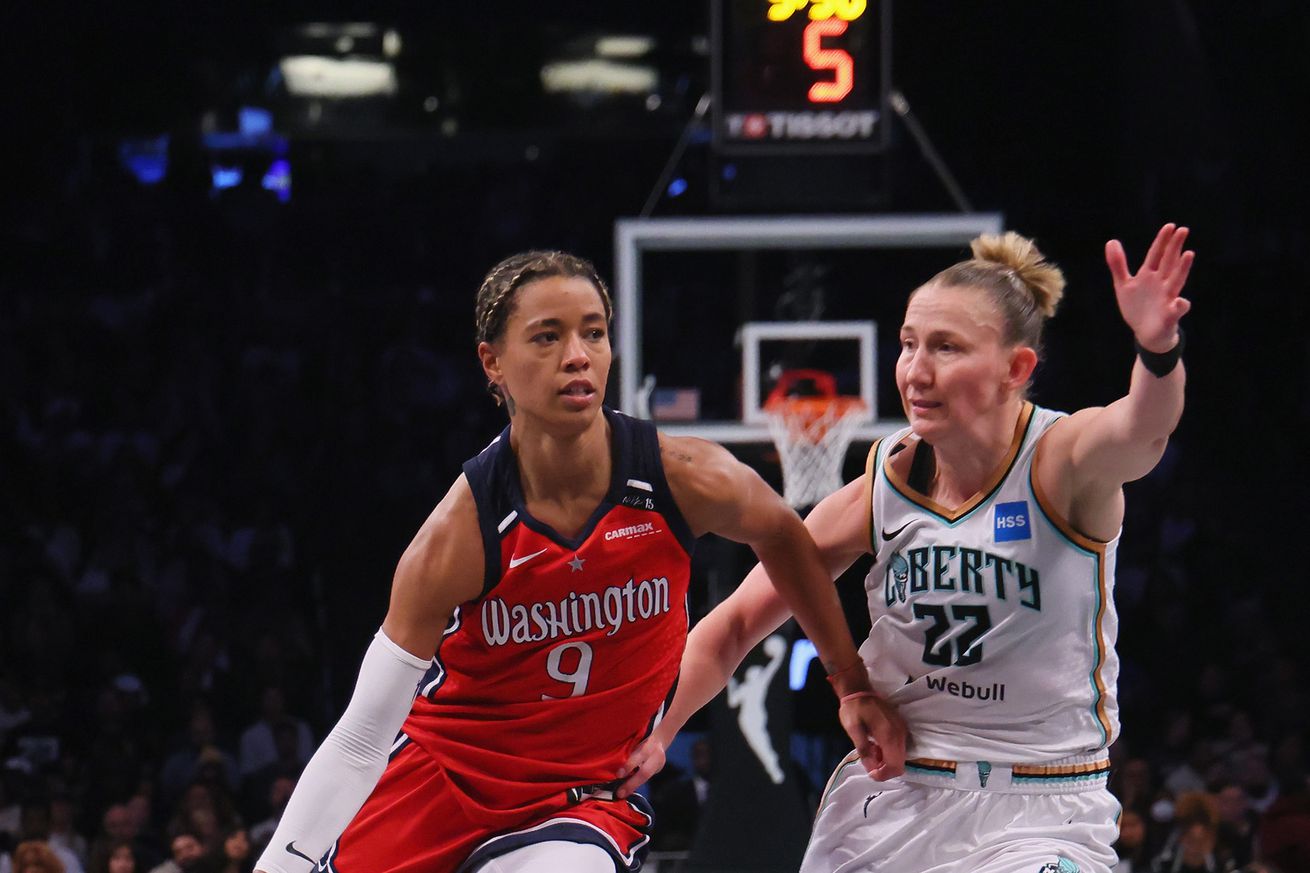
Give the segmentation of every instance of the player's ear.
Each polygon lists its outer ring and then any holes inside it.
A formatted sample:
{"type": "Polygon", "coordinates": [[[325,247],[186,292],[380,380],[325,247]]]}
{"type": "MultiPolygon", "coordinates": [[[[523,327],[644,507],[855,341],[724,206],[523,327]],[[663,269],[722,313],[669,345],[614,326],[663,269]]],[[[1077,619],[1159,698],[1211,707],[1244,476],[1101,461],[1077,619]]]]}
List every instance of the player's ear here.
{"type": "Polygon", "coordinates": [[[1038,358],[1035,350],[1028,346],[1020,345],[1011,350],[1009,364],[1005,380],[1006,387],[1015,390],[1022,390],[1029,382],[1038,362],[1038,358]]]}
{"type": "Polygon", "coordinates": [[[477,353],[487,378],[490,382],[497,383],[501,382],[503,378],[498,353],[494,346],[490,343],[483,341],[478,344],[477,353]]]}

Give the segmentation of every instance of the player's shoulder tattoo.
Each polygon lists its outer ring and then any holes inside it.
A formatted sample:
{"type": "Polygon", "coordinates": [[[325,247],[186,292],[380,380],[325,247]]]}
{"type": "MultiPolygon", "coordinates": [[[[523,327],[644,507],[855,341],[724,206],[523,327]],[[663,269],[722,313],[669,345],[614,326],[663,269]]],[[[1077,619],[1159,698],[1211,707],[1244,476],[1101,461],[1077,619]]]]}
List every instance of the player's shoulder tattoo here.
{"type": "Polygon", "coordinates": [[[692,454],[685,449],[669,440],[663,439],[660,442],[660,448],[662,455],[684,463],[694,463],[696,459],[692,454]]]}

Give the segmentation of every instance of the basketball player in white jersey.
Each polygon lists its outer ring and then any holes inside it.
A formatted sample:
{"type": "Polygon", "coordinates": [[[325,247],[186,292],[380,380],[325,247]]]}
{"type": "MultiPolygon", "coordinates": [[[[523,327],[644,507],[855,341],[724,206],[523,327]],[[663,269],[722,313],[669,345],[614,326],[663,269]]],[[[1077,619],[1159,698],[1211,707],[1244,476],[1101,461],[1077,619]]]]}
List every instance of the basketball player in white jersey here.
{"type": "MultiPolygon", "coordinates": [[[[824,792],[802,873],[890,870],[900,873],[1102,873],[1113,863],[1119,803],[1106,791],[1107,749],[1118,733],[1113,572],[1124,509],[1122,485],[1152,471],[1182,413],[1184,386],[1180,321],[1191,305],[1180,295],[1194,257],[1183,249],[1188,229],[1165,225],[1134,276],[1117,240],[1105,248],[1119,308],[1138,345],[1128,394],[1110,405],[1066,415],[1033,406],[1025,395],[1040,353],[1042,327],[1063,294],[1064,276],[1026,239],[1012,233],[973,241],[973,257],[942,272],[910,295],[895,377],[910,426],[874,445],[864,474],[819,504],[806,520],[834,579],[866,551],[876,555],[866,585],[872,628],[851,670],[867,670],[876,694],[897,705],[911,729],[906,773],[878,782],[850,757],[839,766],[824,792]]],[[[662,760],[664,747],[689,715],[715,695],[747,652],[788,615],[758,566],[734,594],[694,628],[683,661],[681,686],[666,719],[626,765],[647,776],[662,760]]]]}

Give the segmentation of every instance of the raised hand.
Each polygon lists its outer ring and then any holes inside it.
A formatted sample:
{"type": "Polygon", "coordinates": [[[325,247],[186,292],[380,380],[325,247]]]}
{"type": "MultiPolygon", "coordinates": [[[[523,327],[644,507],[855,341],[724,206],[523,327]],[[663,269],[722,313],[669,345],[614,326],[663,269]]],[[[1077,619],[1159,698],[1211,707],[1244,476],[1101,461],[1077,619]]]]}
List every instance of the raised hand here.
{"type": "Polygon", "coordinates": [[[1191,307],[1190,301],[1180,296],[1194,260],[1194,252],[1182,250],[1190,230],[1170,223],[1161,228],[1136,275],[1130,273],[1122,244],[1116,239],[1106,244],[1106,260],[1110,270],[1121,315],[1134,334],[1139,345],[1148,351],[1156,353],[1168,352],[1178,341],[1178,323],[1191,307]]]}

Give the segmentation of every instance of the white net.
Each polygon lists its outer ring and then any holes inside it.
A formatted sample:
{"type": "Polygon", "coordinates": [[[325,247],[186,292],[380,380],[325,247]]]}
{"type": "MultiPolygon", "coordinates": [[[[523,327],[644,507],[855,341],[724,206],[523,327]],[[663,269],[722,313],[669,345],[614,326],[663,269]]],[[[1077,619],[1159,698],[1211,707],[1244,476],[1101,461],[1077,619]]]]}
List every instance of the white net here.
{"type": "Polygon", "coordinates": [[[845,455],[864,409],[858,398],[840,398],[791,397],[771,405],[765,409],[772,438],[779,452],[783,474],[784,497],[792,507],[799,509],[816,504],[842,487],[842,467],[845,455]]]}

